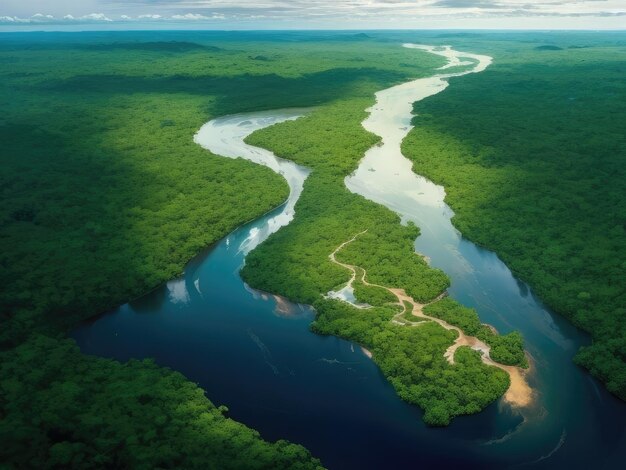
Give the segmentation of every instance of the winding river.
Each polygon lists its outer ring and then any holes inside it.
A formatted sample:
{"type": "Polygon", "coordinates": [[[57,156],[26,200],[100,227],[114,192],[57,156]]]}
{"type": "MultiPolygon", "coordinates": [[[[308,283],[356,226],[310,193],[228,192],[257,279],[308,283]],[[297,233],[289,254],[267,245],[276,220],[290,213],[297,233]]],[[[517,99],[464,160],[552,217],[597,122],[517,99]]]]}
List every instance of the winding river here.
{"type": "Polygon", "coordinates": [[[400,153],[400,143],[410,130],[412,103],[445,90],[450,78],[486,69],[492,60],[486,56],[459,52],[447,47],[406,45],[447,57],[449,63],[434,77],[412,81],[380,92],[363,127],[382,137],[382,144],[369,149],[357,170],[345,181],[349,189],[386,206],[421,227],[421,235],[415,242],[416,250],[451,277],[450,296],[477,309],[482,320],[504,333],[521,330],[534,365],[528,379],[536,395],[532,406],[519,411],[500,400],[477,415],[457,418],[448,428],[432,429],[422,423],[420,410],[401,401],[373,363],[356,345],[338,338],[317,336],[307,329],[315,314],[310,307],[248,288],[237,275],[247,253],[281,227],[289,223],[309,170],[244,143],[244,138],[255,130],[303,115],[307,110],[280,110],[227,116],[210,121],[195,135],[196,142],[216,154],[232,158],[244,158],[267,166],[286,177],[292,191],[285,205],[237,229],[208,252],[190,262],[183,277],[77,328],[72,334],[84,352],[122,360],[147,357],[181,372],[205,389],[212,402],[229,406],[231,417],[260,431],[269,440],[284,438],[304,445],[329,468],[443,468],[461,464],[466,468],[530,467],[535,468],[620,468],[626,456],[626,405],[607,393],[604,388],[570,361],[579,346],[588,342],[588,338],[537,300],[527,285],[517,280],[495,254],[464,240],[450,222],[453,211],[444,203],[445,189],[411,172],[411,163],[400,153]]]}

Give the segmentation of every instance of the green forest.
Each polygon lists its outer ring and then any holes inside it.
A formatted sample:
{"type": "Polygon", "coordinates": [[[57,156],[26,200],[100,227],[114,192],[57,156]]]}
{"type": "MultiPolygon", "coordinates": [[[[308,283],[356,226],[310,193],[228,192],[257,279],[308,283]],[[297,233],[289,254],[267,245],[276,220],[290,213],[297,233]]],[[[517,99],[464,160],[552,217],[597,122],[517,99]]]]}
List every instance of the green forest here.
{"type": "MultiPolygon", "coordinates": [[[[415,34],[169,32],[0,34],[0,190],[0,442],[0,462],[11,468],[200,468],[314,469],[324,465],[303,447],[286,441],[268,442],[259,433],[229,418],[227,407],[213,404],[202,389],[180,374],[147,360],[116,361],[83,355],[66,333],[79,323],[137,297],[182,273],[188,261],[242,224],[283,203],[289,191],[283,179],[264,167],[212,155],[193,142],[193,134],[210,118],[238,112],[293,107],[316,107],[307,117],[273,126],[251,135],[247,141],[312,169],[296,207],[296,218],[249,254],[241,276],[253,287],[314,306],[318,314],[310,327],[318,334],[339,336],[365,346],[401,398],[424,409],[424,422],[444,426],[457,416],[479,412],[508,389],[509,374],[481,362],[479,353],[461,346],[452,365],[442,356],[457,334],[429,321],[415,328],[390,322],[399,311],[388,291],[355,282],[355,296],[373,308],[360,309],[323,296],[346,283],[351,274],[328,257],[340,244],[368,230],[336,255],[338,260],[366,269],[368,282],[403,289],[417,301],[427,303],[449,288],[449,278],[413,252],[419,226],[401,224],[396,214],[347,190],[343,179],[355,169],[364,152],[378,141],[360,126],[377,90],[429,74],[444,63],[443,58],[399,47],[400,42],[453,43],[461,49],[495,56],[495,63],[485,72],[456,79],[446,92],[419,103],[415,128],[404,143],[403,152],[414,161],[414,170],[445,186],[459,231],[494,251],[550,305],[592,335],[594,344],[581,350],[576,360],[607,384],[608,389],[626,400],[626,316],[624,300],[625,257],[624,128],[613,116],[625,114],[623,46],[598,41],[592,48],[584,35],[569,43],[556,34],[548,45],[537,38],[415,34]]],[[[490,344],[494,361],[527,368],[523,339],[517,331],[500,336],[481,323],[476,312],[447,297],[426,307],[425,311],[490,344]]]]}
{"type": "Polygon", "coordinates": [[[448,202],[455,212],[453,224],[468,238],[495,251],[518,276],[527,281],[548,305],[591,334],[592,344],[580,350],[574,360],[607,384],[609,391],[626,400],[626,184],[626,137],[624,123],[618,117],[626,113],[626,64],[623,59],[626,49],[625,42],[579,36],[556,35],[549,44],[491,43],[488,49],[478,41],[463,46],[494,56],[494,62],[485,72],[454,79],[447,91],[415,104],[415,127],[403,144],[403,153],[414,161],[414,170],[446,188],[448,202]]]}
{"type": "Polygon", "coordinates": [[[280,176],[250,163],[213,156],[193,143],[193,135],[209,118],[234,112],[324,104],[346,95],[367,96],[373,91],[426,72],[439,61],[389,44],[354,40],[351,35],[313,40],[272,36],[163,32],[151,33],[15,34],[0,36],[0,134],[3,144],[0,150],[2,198],[0,202],[0,322],[0,461],[21,468],[177,467],[184,458],[185,468],[259,468],[316,468],[321,464],[302,448],[285,442],[266,443],[258,434],[224,416],[225,409],[215,407],[198,387],[179,375],[146,362],[121,363],[82,355],[64,333],[73,325],[146,292],[182,272],[187,260],[243,223],[282,203],[289,189],[280,176]]]}

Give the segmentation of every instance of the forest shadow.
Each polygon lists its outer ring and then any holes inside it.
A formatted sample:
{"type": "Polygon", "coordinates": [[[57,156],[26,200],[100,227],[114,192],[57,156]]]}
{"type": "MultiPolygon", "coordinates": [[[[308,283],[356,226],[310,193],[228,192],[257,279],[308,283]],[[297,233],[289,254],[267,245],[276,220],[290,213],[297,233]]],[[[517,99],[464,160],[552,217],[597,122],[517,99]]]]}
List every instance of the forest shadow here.
{"type": "Polygon", "coordinates": [[[105,38],[110,41],[110,37],[104,36],[94,36],[92,41],[85,41],[73,42],[71,37],[64,38],[63,42],[50,41],[49,38],[42,40],[36,35],[29,36],[26,41],[13,38],[3,38],[0,42],[0,51],[4,52],[25,51],[62,51],[125,52],[135,51],[140,52],[152,52],[160,54],[181,54],[195,52],[231,53],[231,51],[208,44],[201,44],[196,42],[181,40],[161,40],[157,37],[155,41],[143,41],[130,37],[120,36],[120,41],[112,42],[103,42],[105,38]]]}
{"type": "MultiPolygon", "coordinates": [[[[10,195],[1,207],[0,229],[3,243],[0,280],[3,286],[0,304],[4,334],[0,338],[4,346],[17,343],[33,330],[64,329],[81,320],[120,303],[150,287],[145,277],[145,260],[150,257],[150,251],[133,232],[133,227],[115,210],[129,195],[127,181],[148,181],[152,175],[108,148],[105,159],[77,144],[82,141],[78,137],[84,130],[78,122],[72,133],[64,134],[50,132],[31,123],[37,121],[34,116],[32,121],[12,122],[0,126],[0,138],[3,142],[0,159],[6,172],[0,180],[3,190],[10,195]],[[110,161],[116,161],[113,169],[110,161]]],[[[135,203],[147,198],[148,186],[134,185],[131,191],[135,203]]]]}
{"type": "Polygon", "coordinates": [[[116,95],[140,93],[155,94],[187,94],[205,96],[211,95],[215,100],[211,106],[211,114],[218,115],[254,110],[317,105],[349,96],[370,96],[372,86],[387,86],[405,79],[404,74],[373,68],[335,68],[305,75],[295,78],[282,77],[276,74],[255,75],[247,74],[232,76],[197,76],[181,75],[154,77],[141,77],[122,75],[88,75],[76,76],[66,80],[45,82],[40,85],[42,89],[74,93],[98,93],[116,95]]]}
{"type": "Polygon", "coordinates": [[[185,41],[158,41],[144,42],[138,41],[136,42],[120,42],[92,44],[77,44],[72,47],[82,50],[105,51],[117,51],[121,50],[128,51],[143,51],[163,53],[183,53],[195,51],[210,52],[216,52],[225,51],[222,48],[185,41]]]}

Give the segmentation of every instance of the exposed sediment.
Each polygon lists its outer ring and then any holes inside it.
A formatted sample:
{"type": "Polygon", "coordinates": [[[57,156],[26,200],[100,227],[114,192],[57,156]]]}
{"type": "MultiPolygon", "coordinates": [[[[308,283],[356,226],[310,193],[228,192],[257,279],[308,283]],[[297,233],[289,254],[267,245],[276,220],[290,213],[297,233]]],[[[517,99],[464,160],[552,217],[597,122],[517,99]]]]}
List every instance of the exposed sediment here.
{"type": "MultiPolygon", "coordinates": [[[[352,275],[348,283],[350,287],[360,272],[359,281],[368,286],[382,288],[393,294],[398,300],[397,304],[402,308],[391,320],[395,324],[410,327],[418,327],[427,322],[435,322],[447,330],[452,330],[457,333],[457,337],[452,345],[450,345],[444,353],[444,357],[451,365],[455,364],[455,354],[458,348],[465,346],[480,352],[482,362],[487,365],[499,368],[508,373],[510,378],[510,385],[504,396],[504,401],[513,407],[520,408],[529,406],[532,402],[534,393],[526,380],[527,371],[515,366],[505,365],[495,361],[490,356],[491,347],[483,341],[473,336],[467,335],[459,328],[441,319],[424,314],[425,307],[439,301],[446,296],[446,291],[440,294],[430,302],[423,304],[416,301],[406,293],[404,289],[388,287],[368,282],[366,278],[366,270],[360,267],[340,262],[336,258],[336,254],[343,248],[368,230],[364,230],[340,245],[329,255],[330,261],[351,271],[352,275]],[[407,312],[407,304],[411,306],[411,315],[424,320],[419,322],[402,321],[398,320],[407,312]]],[[[349,302],[355,307],[364,308],[363,306],[349,302]]],[[[372,357],[370,352],[367,356],[372,357]]]]}

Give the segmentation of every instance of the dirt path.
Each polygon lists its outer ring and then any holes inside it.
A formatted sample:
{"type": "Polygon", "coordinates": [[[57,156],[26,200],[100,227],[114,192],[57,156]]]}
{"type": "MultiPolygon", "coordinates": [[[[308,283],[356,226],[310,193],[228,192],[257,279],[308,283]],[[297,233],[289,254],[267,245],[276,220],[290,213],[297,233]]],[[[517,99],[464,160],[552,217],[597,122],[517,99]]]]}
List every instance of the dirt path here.
{"type": "MultiPolygon", "coordinates": [[[[397,305],[401,306],[402,310],[392,318],[391,322],[403,326],[417,327],[429,321],[435,322],[448,330],[455,330],[458,335],[455,341],[444,353],[444,357],[451,364],[455,363],[454,356],[457,349],[462,346],[467,346],[480,352],[482,363],[499,368],[507,372],[510,377],[510,385],[503,399],[513,407],[525,407],[531,404],[533,400],[533,392],[525,379],[526,371],[518,367],[501,364],[490,358],[490,346],[478,338],[467,335],[459,328],[437,318],[426,315],[422,310],[427,306],[440,300],[446,296],[447,292],[443,292],[430,302],[423,304],[417,302],[402,289],[394,288],[371,283],[366,280],[366,270],[357,266],[343,263],[336,259],[336,254],[347,245],[353,242],[361,235],[368,231],[364,230],[340,245],[329,255],[329,259],[334,263],[351,271],[352,275],[346,286],[351,287],[360,272],[360,281],[365,285],[384,289],[392,293],[398,300],[397,305]],[[413,322],[402,317],[407,312],[406,303],[412,306],[411,314],[423,321],[413,322]]],[[[360,308],[368,308],[362,306],[350,304],[360,308]]]]}

